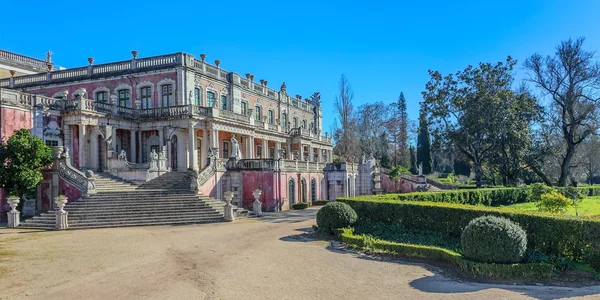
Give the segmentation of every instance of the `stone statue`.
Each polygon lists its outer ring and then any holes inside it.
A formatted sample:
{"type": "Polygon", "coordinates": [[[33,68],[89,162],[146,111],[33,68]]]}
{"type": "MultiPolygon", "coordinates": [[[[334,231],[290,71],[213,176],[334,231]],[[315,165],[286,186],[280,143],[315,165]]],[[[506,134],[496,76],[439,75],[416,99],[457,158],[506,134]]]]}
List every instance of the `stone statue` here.
{"type": "Polygon", "coordinates": [[[319,92],[315,92],[311,97],[311,104],[312,104],[316,106],[320,106],[321,104],[320,98],[320,94],[319,92]]]}
{"type": "Polygon", "coordinates": [[[158,155],[155,150],[156,149],[152,149],[151,154],[150,152],[150,156],[151,160],[156,160],[158,159],[158,155]]]}
{"type": "Polygon", "coordinates": [[[121,150],[118,156],[118,159],[125,160],[127,159],[127,155],[125,151],[126,150],[121,150]]]}
{"type": "Polygon", "coordinates": [[[423,176],[423,166],[422,162],[420,162],[418,168],[418,176],[423,176]]]}
{"type": "Polygon", "coordinates": [[[46,61],[47,63],[51,63],[51,58],[52,52],[48,50],[47,52],[46,61]]]}
{"type": "Polygon", "coordinates": [[[64,147],[64,151],[62,155],[65,158],[69,158],[69,148],[65,146],[64,147]]]}
{"type": "Polygon", "coordinates": [[[232,151],[230,157],[235,159],[236,158],[241,159],[241,155],[238,141],[237,140],[235,137],[235,135],[232,135],[231,140],[232,147],[232,151]]]}

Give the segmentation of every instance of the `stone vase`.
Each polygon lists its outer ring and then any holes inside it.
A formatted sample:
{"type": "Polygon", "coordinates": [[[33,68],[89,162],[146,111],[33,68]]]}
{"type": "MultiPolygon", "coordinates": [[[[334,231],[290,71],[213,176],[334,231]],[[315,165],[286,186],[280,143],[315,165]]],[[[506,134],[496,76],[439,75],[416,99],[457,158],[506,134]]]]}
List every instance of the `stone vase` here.
{"type": "Polygon", "coordinates": [[[59,209],[55,212],[56,216],[56,222],[55,227],[57,230],[61,230],[68,229],[68,212],[64,211],[64,208],[68,200],[66,197],[55,197],[54,201],[59,209]]]}
{"type": "Polygon", "coordinates": [[[20,222],[20,213],[16,208],[20,202],[20,199],[17,197],[8,197],[7,201],[11,209],[8,213],[7,211],[8,222],[7,227],[10,228],[14,228],[19,226],[20,222]]]}
{"type": "Polygon", "coordinates": [[[253,210],[254,214],[258,216],[262,216],[262,205],[260,201],[259,200],[262,193],[263,192],[259,189],[256,189],[253,193],[255,200],[253,203],[253,210]]]}
{"type": "Polygon", "coordinates": [[[224,207],[224,219],[229,222],[233,221],[235,218],[233,214],[233,207],[231,204],[231,202],[234,196],[234,194],[232,191],[228,191],[225,195],[226,203],[224,207]]]}

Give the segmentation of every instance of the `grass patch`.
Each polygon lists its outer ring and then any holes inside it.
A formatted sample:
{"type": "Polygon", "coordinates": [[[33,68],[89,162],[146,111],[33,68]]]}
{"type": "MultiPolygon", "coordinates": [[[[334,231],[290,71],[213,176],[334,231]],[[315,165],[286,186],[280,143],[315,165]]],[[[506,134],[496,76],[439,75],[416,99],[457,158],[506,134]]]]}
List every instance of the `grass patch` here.
{"type": "MultiPolygon", "coordinates": [[[[600,196],[592,196],[584,199],[579,203],[577,211],[579,216],[600,216],[600,196]]],[[[501,207],[507,209],[537,212],[538,210],[536,203],[531,202],[529,203],[520,203],[504,206],[501,207]]],[[[574,207],[571,206],[566,209],[565,215],[576,216],[576,211],[574,207]]]]}

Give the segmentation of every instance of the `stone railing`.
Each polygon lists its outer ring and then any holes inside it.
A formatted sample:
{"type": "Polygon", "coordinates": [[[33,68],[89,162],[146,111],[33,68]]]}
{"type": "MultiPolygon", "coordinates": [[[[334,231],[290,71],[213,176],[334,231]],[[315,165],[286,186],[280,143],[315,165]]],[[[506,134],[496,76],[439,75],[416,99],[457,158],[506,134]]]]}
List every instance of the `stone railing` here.
{"type": "MultiPolygon", "coordinates": [[[[167,171],[166,169],[161,169],[157,167],[156,170],[151,170],[150,166],[155,158],[151,154],[150,156],[151,162],[134,164],[128,161],[124,150],[122,150],[120,154],[115,158],[107,158],[106,172],[123,179],[134,184],[141,184],[156,178],[167,171]]],[[[160,164],[154,162],[157,166],[160,164]]]]}
{"type": "Polygon", "coordinates": [[[22,55],[10,52],[4,50],[0,50],[0,59],[9,62],[15,62],[21,64],[26,65],[35,69],[39,71],[46,71],[48,68],[48,64],[52,65],[54,64],[49,62],[37,59],[22,55]]]}
{"type": "Polygon", "coordinates": [[[239,160],[229,160],[225,166],[227,170],[251,170],[270,171],[274,171],[279,169],[277,161],[273,159],[243,159],[239,160]]]}
{"type": "Polygon", "coordinates": [[[219,110],[219,115],[221,118],[242,122],[248,124],[250,123],[250,116],[239,114],[226,110],[219,110]]]}
{"type": "Polygon", "coordinates": [[[59,177],[66,181],[81,192],[82,197],[86,198],[88,196],[96,193],[95,185],[91,176],[92,173],[88,170],[89,174],[85,174],[72,166],[70,162],[69,153],[68,148],[60,146],[56,147],[53,147],[53,154],[54,158],[53,169],[58,172],[59,177]]]}

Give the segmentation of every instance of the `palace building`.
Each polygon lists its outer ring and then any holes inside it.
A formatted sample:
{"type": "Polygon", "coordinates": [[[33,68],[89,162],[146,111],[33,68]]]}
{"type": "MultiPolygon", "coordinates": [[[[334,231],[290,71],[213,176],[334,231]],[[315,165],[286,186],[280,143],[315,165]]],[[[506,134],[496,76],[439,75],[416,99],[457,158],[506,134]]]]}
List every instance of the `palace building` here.
{"type": "MultiPolygon", "coordinates": [[[[150,181],[168,172],[187,172],[194,175],[197,192],[222,200],[226,191],[234,192],[234,204],[251,208],[254,189],[262,189],[265,209],[286,209],[295,203],[378,192],[380,179],[372,176],[378,172],[374,166],[359,175],[360,165],[355,163],[333,164],[332,137],[324,132],[320,95],[317,91],[309,97],[289,94],[285,81],[278,89],[271,89],[267,80],[256,80],[253,74],[242,75],[222,69],[220,60],[208,63],[204,54],[197,57],[182,52],[152,57],[140,58],[137,51],[131,51],[131,59],[103,64],[94,64],[94,58],[88,58],[87,66],[55,70],[49,52],[45,61],[39,60],[0,50],[0,57],[2,101],[0,105],[0,137],[7,139],[15,129],[29,128],[50,146],[64,147],[71,167],[81,172],[108,173],[127,181],[139,184],[150,181]]],[[[38,199],[37,212],[49,209],[52,205],[38,199]]],[[[42,186],[39,197],[50,198],[61,191],[54,191],[46,196],[42,186]]]]}

